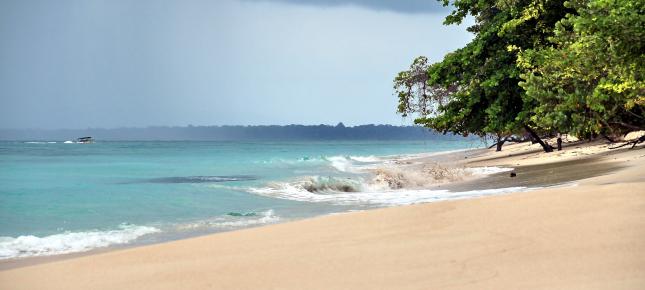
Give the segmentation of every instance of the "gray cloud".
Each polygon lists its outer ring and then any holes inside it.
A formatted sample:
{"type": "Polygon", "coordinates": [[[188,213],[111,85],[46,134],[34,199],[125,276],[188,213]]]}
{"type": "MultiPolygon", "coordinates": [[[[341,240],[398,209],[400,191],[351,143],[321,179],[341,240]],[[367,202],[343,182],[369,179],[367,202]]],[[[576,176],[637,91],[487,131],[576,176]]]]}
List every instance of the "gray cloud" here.
{"type": "Polygon", "coordinates": [[[281,3],[251,3],[238,0],[194,0],[172,1],[146,0],[0,0],[0,128],[73,128],[166,125],[279,124],[334,124],[342,120],[346,125],[374,123],[403,124],[400,116],[395,113],[397,99],[392,94],[392,79],[398,71],[406,68],[416,56],[425,55],[433,62],[439,60],[447,53],[466,44],[472,37],[462,26],[442,26],[444,13],[380,13],[392,10],[356,9],[325,9],[320,6],[300,6],[281,3]]]}
{"type": "Polygon", "coordinates": [[[448,10],[437,1],[435,0],[242,0],[248,2],[279,2],[292,4],[318,6],[326,7],[347,6],[356,6],[374,10],[378,10],[391,11],[403,13],[426,13],[444,11],[448,10]]]}

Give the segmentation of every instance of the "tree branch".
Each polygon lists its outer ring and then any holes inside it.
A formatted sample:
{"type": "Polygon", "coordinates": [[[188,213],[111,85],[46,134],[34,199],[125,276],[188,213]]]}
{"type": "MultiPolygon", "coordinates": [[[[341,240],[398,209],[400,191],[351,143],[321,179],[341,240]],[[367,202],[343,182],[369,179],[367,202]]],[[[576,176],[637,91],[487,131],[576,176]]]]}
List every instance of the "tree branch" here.
{"type": "Polygon", "coordinates": [[[628,142],[626,142],[626,143],[616,147],[608,148],[611,149],[616,149],[630,145],[632,145],[633,146],[629,149],[633,149],[638,143],[645,142],[645,135],[644,135],[639,138],[628,142]]]}

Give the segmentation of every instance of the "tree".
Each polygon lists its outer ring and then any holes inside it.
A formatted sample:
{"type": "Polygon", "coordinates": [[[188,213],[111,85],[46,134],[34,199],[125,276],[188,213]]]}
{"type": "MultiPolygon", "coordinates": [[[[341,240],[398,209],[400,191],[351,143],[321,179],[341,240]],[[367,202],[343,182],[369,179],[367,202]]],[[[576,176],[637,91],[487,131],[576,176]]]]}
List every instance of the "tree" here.
{"type": "Polygon", "coordinates": [[[618,135],[645,128],[645,85],[643,81],[645,74],[645,56],[643,55],[645,39],[645,2],[628,0],[573,0],[566,3],[567,7],[577,12],[569,14],[554,26],[554,36],[549,39],[552,45],[524,51],[519,54],[519,65],[526,71],[520,84],[526,91],[526,101],[538,103],[530,120],[544,128],[571,133],[577,136],[590,138],[599,135],[618,135]]]}
{"type": "MultiPolygon", "coordinates": [[[[420,115],[414,122],[441,131],[464,135],[473,134],[480,136],[491,134],[496,135],[499,151],[506,136],[526,129],[541,143],[545,151],[552,151],[552,147],[541,140],[535,131],[539,128],[531,118],[535,100],[525,98],[523,89],[519,86],[521,70],[517,63],[518,52],[538,48],[547,43],[547,38],[552,35],[554,24],[565,15],[566,9],[553,9],[553,7],[564,8],[562,1],[525,1],[457,0],[453,3],[455,10],[445,19],[444,24],[460,24],[468,14],[474,16],[476,24],[467,29],[476,35],[473,40],[464,47],[446,55],[442,61],[428,66],[426,58],[417,58],[409,70],[400,73],[395,80],[395,90],[399,100],[398,112],[405,116],[412,113],[420,115]],[[419,73],[419,68],[427,68],[426,74],[419,73]],[[417,63],[418,59],[423,59],[422,66],[417,63]]],[[[450,3],[446,0],[442,0],[445,7],[450,3]]]]}

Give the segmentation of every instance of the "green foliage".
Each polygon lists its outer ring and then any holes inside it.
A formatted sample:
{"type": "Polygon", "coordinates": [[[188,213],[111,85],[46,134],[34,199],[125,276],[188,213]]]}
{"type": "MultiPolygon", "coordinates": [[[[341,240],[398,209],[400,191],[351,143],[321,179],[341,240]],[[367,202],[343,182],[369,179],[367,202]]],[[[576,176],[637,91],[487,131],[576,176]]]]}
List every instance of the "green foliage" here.
{"type": "MultiPolygon", "coordinates": [[[[516,133],[532,128],[539,133],[569,133],[581,137],[593,136],[599,134],[621,134],[631,130],[645,128],[645,87],[643,79],[645,73],[644,42],[645,2],[640,0],[480,0],[454,0],[454,9],[443,24],[459,24],[467,17],[472,16],[476,23],[467,29],[475,35],[474,39],[464,47],[446,55],[442,61],[432,64],[424,57],[418,58],[408,70],[399,73],[394,83],[399,102],[398,112],[406,116],[413,113],[419,114],[415,122],[442,131],[465,135],[474,134],[482,136],[493,133],[498,136],[516,133]]],[[[449,0],[440,0],[445,6],[449,5],[449,0]]]]}
{"type": "Polygon", "coordinates": [[[446,55],[442,61],[428,66],[425,81],[427,86],[443,93],[440,103],[434,102],[432,94],[421,94],[402,84],[411,79],[421,80],[412,69],[400,73],[395,80],[395,89],[399,98],[398,111],[404,115],[412,113],[419,113],[419,118],[414,122],[442,131],[465,135],[472,134],[483,136],[490,133],[507,135],[521,130],[526,120],[519,118],[526,109],[533,106],[525,104],[524,91],[519,85],[521,70],[516,64],[518,52],[542,45],[551,34],[551,30],[544,29],[564,16],[564,9],[544,11],[545,7],[562,5],[562,1],[548,1],[538,2],[509,0],[505,2],[486,0],[458,0],[453,3],[455,9],[445,20],[444,24],[460,24],[469,14],[475,18],[475,24],[467,29],[476,35],[473,40],[464,47],[446,55]],[[432,114],[428,114],[424,105],[430,106],[432,114]]]}
{"type": "Polygon", "coordinates": [[[526,91],[526,101],[537,103],[530,120],[542,127],[585,137],[600,134],[615,135],[645,127],[645,84],[642,79],[645,74],[644,40],[645,34],[645,19],[644,12],[645,2],[628,0],[577,0],[566,2],[566,6],[575,10],[576,14],[569,14],[554,26],[554,35],[550,40],[554,45],[525,51],[519,54],[518,65],[526,71],[520,84],[526,91]]]}

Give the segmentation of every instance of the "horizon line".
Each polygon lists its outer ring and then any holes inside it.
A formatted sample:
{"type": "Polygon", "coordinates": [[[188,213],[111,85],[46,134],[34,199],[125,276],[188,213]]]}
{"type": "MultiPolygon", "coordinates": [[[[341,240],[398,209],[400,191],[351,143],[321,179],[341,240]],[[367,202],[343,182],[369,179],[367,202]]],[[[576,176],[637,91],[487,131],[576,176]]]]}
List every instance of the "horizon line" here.
{"type": "Polygon", "coordinates": [[[184,125],[159,125],[137,126],[104,127],[69,128],[36,128],[32,127],[28,128],[0,128],[0,130],[43,130],[47,131],[64,130],[105,130],[128,129],[138,129],[161,128],[197,128],[204,127],[202,128],[215,127],[284,127],[295,126],[316,127],[321,126],[336,127],[342,124],[346,128],[351,128],[365,126],[381,126],[404,127],[424,127],[416,124],[404,124],[400,125],[386,124],[380,123],[382,124],[371,123],[356,125],[345,125],[342,121],[335,124],[292,124],[249,124],[245,125],[237,124],[211,125],[194,125],[190,124],[184,125]]]}

